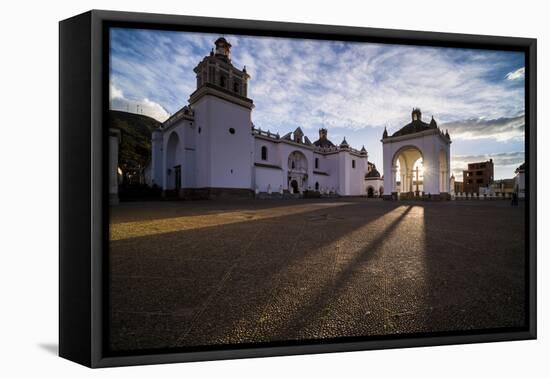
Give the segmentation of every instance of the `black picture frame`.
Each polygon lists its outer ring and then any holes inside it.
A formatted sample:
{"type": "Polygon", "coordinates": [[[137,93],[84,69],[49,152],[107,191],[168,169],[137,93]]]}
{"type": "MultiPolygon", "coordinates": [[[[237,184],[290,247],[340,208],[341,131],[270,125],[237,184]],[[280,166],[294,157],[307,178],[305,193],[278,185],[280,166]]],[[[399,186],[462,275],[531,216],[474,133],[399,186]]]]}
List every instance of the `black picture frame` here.
{"type": "Polygon", "coordinates": [[[214,18],[94,10],[59,22],[59,125],[60,213],[59,236],[59,356],[89,367],[101,367],[304,354],[395,348],[532,339],[536,338],[536,75],[536,39],[335,26],[214,18]],[[113,355],[106,352],[104,323],[107,273],[105,254],[108,248],[108,214],[109,200],[106,176],[107,168],[107,142],[106,112],[108,101],[108,41],[106,29],[114,26],[127,26],[154,29],[319,39],[389,43],[395,44],[523,51],[526,58],[526,106],[525,110],[526,130],[526,195],[527,282],[526,289],[528,326],[521,329],[492,330],[485,332],[455,332],[442,335],[422,335],[410,337],[381,337],[365,339],[359,338],[342,342],[330,340],[312,344],[284,343],[265,346],[248,345],[228,348],[180,352],[176,350],[163,353],[145,353],[129,355],[113,355]]]}

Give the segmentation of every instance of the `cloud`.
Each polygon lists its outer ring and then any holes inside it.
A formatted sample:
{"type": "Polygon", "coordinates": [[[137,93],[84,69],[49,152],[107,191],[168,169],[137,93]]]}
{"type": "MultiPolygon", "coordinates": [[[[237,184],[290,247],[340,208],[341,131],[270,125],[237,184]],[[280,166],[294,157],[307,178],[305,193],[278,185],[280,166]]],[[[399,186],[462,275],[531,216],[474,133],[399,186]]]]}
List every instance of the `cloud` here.
{"type": "Polygon", "coordinates": [[[111,83],[110,86],[110,90],[109,94],[110,100],[117,99],[122,99],[124,98],[123,91],[116,87],[111,83]]]}
{"type": "Polygon", "coordinates": [[[502,171],[512,172],[521,164],[525,161],[525,153],[521,150],[516,152],[490,154],[464,155],[453,155],[451,161],[451,170],[457,180],[461,182],[463,175],[463,170],[467,169],[468,163],[481,162],[492,159],[496,170],[498,169],[502,171]]]}
{"type": "Polygon", "coordinates": [[[457,140],[493,139],[499,142],[513,140],[523,140],[525,133],[525,121],[524,114],[516,117],[503,117],[495,119],[482,119],[480,118],[464,120],[442,124],[440,128],[448,129],[452,139],[457,140]]]}
{"type": "Polygon", "coordinates": [[[111,83],[110,88],[110,109],[124,111],[133,113],[146,115],[161,122],[165,121],[170,115],[161,105],[147,98],[145,98],[138,100],[134,100],[126,98],[121,90],[111,83]]]}
{"type": "Polygon", "coordinates": [[[525,75],[525,67],[523,67],[511,72],[510,72],[506,74],[506,79],[509,80],[515,80],[524,79],[525,75]]]}
{"type": "MultiPolygon", "coordinates": [[[[495,72],[504,68],[511,57],[517,57],[519,53],[457,49],[359,43],[225,35],[232,44],[233,63],[240,68],[245,65],[251,77],[249,84],[249,96],[255,101],[254,122],[263,128],[285,132],[299,126],[316,130],[319,126],[359,129],[371,126],[388,126],[396,129],[408,122],[411,107],[418,106],[428,115],[434,114],[439,123],[469,118],[495,118],[519,114],[523,109],[523,87],[505,85],[502,81],[489,79],[495,72]]],[[[111,36],[111,77],[124,92],[136,97],[146,97],[162,105],[172,113],[184,106],[189,95],[195,88],[194,68],[209,52],[217,35],[209,34],[117,29],[111,36]]]]}

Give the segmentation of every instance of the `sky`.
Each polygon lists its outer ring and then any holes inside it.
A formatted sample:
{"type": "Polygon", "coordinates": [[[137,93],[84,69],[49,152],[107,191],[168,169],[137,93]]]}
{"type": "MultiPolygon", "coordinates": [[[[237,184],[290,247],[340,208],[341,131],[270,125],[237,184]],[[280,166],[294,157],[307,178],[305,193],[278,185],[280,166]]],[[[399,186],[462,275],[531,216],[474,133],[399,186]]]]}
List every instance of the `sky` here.
{"type": "MultiPolygon", "coordinates": [[[[246,67],[250,77],[248,95],[255,103],[251,119],[256,127],[284,134],[300,126],[312,141],[317,140],[319,127],[328,128],[328,138],[338,145],[345,138],[352,147],[360,149],[364,144],[369,154],[369,160],[382,169],[382,145],[380,141],[384,128],[391,134],[410,122],[412,107],[421,108],[424,121],[429,122],[432,115],[443,130],[448,129],[451,139],[451,169],[459,182],[467,163],[492,159],[495,164],[495,179],[513,178],[515,169],[525,160],[525,58],[523,53],[515,52],[316,40],[247,36],[223,35],[232,45],[232,63],[238,68],[246,67]]],[[[213,34],[113,28],[110,37],[110,109],[141,113],[162,121],[187,104],[189,96],[197,87],[193,69],[210,51],[219,35],[213,34]]]]}

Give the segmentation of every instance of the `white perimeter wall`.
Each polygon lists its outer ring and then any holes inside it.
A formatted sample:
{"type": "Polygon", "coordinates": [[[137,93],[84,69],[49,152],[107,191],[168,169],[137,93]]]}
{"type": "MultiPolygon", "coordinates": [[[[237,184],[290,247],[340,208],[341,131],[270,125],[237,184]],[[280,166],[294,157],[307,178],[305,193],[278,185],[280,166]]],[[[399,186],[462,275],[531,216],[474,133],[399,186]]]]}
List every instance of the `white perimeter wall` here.
{"type": "Polygon", "coordinates": [[[255,167],[255,179],[256,183],[254,189],[258,188],[259,192],[267,192],[270,185],[270,187],[272,192],[279,192],[281,185],[284,190],[284,185],[285,180],[283,174],[283,170],[279,169],[262,167],[255,167]]]}

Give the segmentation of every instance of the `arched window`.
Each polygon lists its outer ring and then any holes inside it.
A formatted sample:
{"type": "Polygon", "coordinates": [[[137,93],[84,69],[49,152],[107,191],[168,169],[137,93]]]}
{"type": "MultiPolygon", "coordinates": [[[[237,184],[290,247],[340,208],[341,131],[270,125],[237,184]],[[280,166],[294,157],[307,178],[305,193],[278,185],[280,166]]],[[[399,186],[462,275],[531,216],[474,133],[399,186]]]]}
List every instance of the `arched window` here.
{"type": "Polygon", "coordinates": [[[319,191],[319,184],[317,181],[315,184],[315,190],[318,191],[319,191]]]}
{"type": "Polygon", "coordinates": [[[355,169],[356,165],[355,160],[352,160],[352,168],[355,169]]]}
{"type": "Polygon", "coordinates": [[[221,87],[225,87],[225,78],[222,74],[222,76],[220,76],[220,85],[221,87]]]}
{"type": "Polygon", "coordinates": [[[238,82],[234,82],[233,85],[233,89],[235,93],[239,93],[239,84],[238,82]]]}
{"type": "Polygon", "coordinates": [[[266,146],[262,146],[261,151],[261,159],[263,160],[267,160],[268,158],[268,151],[266,146]]]}
{"type": "Polygon", "coordinates": [[[319,158],[315,158],[315,169],[318,169],[319,167],[319,158]]]}

